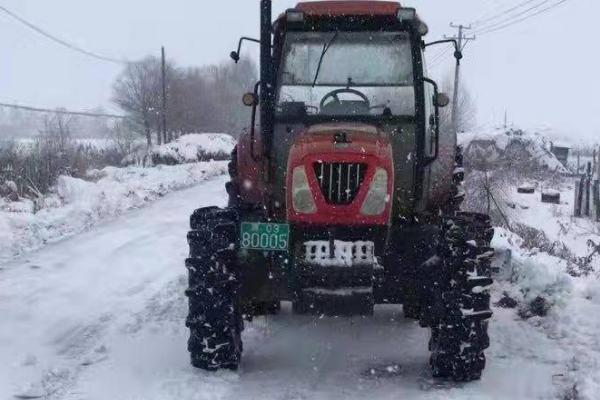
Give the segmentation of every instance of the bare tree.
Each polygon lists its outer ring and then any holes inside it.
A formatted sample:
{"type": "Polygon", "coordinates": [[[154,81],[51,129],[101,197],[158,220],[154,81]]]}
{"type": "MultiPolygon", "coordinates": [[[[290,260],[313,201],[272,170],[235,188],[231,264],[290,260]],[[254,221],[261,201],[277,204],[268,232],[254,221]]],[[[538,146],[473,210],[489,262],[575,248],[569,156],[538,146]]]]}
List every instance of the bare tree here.
{"type": "Polygon", "coordinates": [[[133,122],[139,126],[144,132],[148,146],[152,146],[152,135],[153,129],[157,134],[157,143],[161,144],[161,138],[159,126],[160,120],[161,98],[161,65],[160,60],[154,57],[148,57],[139,62],[128,64],[125,69],[117,79],[113,87],[113,101],[129,115],[133,122]]]}
{"type": "MultiPolygon", "coordinates": [[[[257,79],[257,68],[253,62],[246,60],[236,64],[230,62],[199,68],[178,68],[172,63],[167,64],[167,115],[169,138],[192,132],[224,132],[237,136],[250,122],[249,110],[242,105],[241,98],[243,93],[252,89],[257,79]]],[[[150,57],[140,62],[128,65],[114,84],[113,101],[128,114],[133,122],[132,130],[144,131],[148,145],[152,145],[152,133],[156,132],[157,143],[161,145],[161,79],[160,60],[150,57]]]]}
{"type": "Polygon", "coordinates": [[[71,116],[63,114],[56,114],[54,115],[45,117],[44,122],[44,126],[40,133],[39,139],[52,143],[55,148],[58,152],[64,152],[72,142],[72,126],[77,123],[77,119],[71,116]]]}
{"type": "MultiPolygon", "coordinates": [[[[467,131],[473,128],[476,123],[477,108],[468,88],[462,83],[458,97],[458,102],[457,127],[459,133],[467,131]]],[[[440,122],[444,131],[452,131],[452,105],[440,110],[440,122]]],[[[452,77],[448,76],[442,85],[442,90],[446,93],[450,94],[454,92],[454,85],[452,77]]]]}
{"type": "Polygon", "coordinates": [[[136,141],[136,134],[132,128],[129,125],[127,121],[116,121],[110,130],[109,137],[113,145],[119,152],[124,155],[128,155],[132,153],[135,149],[136,141]]]}

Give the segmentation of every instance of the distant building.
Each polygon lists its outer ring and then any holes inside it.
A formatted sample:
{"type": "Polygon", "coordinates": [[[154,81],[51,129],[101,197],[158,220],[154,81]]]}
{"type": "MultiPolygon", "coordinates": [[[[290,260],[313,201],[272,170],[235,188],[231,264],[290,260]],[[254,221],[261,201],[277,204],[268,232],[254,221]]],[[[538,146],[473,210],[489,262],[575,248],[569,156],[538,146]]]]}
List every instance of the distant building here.
{"type": "Polygon", "coordinates": [[[564,166],[568,168],[568,163],[570,151],[570,147],[559,146],[555,146],[553,143],[550,150],[563,165],[564,166]]]}
{"type": "Polygon", "coordinates": [[[465,152],[465,160],[466,164],[476,168],[485,168],[491,164],[498,162],[503,153],[503,150],[499,148],[494,140],[476,139],[470,142],[465,152]]]}

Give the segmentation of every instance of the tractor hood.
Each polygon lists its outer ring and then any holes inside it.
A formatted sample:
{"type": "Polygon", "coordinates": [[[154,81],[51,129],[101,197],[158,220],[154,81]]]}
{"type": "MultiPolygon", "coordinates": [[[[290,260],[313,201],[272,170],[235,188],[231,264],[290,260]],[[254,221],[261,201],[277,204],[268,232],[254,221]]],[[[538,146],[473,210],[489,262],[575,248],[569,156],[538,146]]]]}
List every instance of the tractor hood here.
{"type": "Polygon", "coordinates": [[[385,225],[390,222],[391,202],[394,180],[394,172],[392,148],[388,135],[374,125],[351,123],[329,123],[311,126],[298,135],[290,150],[287,171],[287,201],[288,219],[292,222],[316,224],[385,225]],[[379,200],[378,207],[368,207],[379,200]]]}
{"type": "Polygon", "coordinates": [[[338,154],[372,156],[379,158],[389,158],[391,162],[391,148],[389,139],[387,134],[373,125],[366,124],[346,123],[330,123],[314,125],[308,128],[301,134],[294,144],[290,160],[293,158],[319,154],[338,154]]]}

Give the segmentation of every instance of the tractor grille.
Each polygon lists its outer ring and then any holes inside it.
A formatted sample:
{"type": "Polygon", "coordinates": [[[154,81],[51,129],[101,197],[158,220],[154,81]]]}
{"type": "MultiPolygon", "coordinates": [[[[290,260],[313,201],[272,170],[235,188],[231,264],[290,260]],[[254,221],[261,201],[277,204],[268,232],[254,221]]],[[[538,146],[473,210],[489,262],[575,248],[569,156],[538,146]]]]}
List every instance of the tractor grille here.
{"type": "Polygon", "coordinates": [[[349,205],[354,201],[365,179],[367,168],[367,164],[355,163],[330,163],[318,162],[314,164],[315,172],[322,192],[328,204],[339,205],[349,205]]]}

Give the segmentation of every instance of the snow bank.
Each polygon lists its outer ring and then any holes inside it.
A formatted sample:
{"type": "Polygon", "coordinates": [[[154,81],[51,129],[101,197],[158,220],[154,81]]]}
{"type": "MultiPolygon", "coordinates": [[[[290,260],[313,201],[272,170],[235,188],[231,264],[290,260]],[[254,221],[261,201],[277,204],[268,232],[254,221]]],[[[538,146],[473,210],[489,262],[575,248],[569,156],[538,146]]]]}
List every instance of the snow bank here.
{"type": "Polygon", "coordinates": [[[170,143],[159,146],[154,146],[148,151],[137,152],[127,157],[123,162],[126,165],[136,164],[139,165],[173,165],[206,161],[213,159],[218,160],[228,159],[236,143],[235,139],[229,135],[225,134],[211,133],[206,133],[198,134],[194,133],[184,135],[170,143]]]}
{"type": "Polygon", "coordinates": [[[189,187],[213,177],[227,173],[227,163],[222,161],[207,162],[174,166],[158,166],[154,168],[142,168],[138,167],[116,168],[111,167],[89,172],[89,181],[65,176],[61,176],[51,194],[35,205],[31,202],[8,203],[0,200],[0,262],[41,247],[47,243],[59,240],[86,230],[103,220],[114,217],[130,209],[141,207],[173,191],[189,187]],[[41,208],[40,212],[34,213],[35,208],[41,208]]]}
{"type": "Polygon", "coordinates": [[[600,364],[600,350],[597,337],[600,327],[600,277],[597,271],[587,276],[573,277],[567,271],[567,263],[563,260],[545,253],[522,248],[523,239],[505,229],[497,228],[492,245],[496,250],[496,266],[503,263],[494,288],[494,298],[499,299],[508,297],[515,300],[518,305],[518,314],[530,326],[545,334],[555,345],[548,347],[548,351],[564,353],[565,357],[560,370],[555,371],[553,381],[558,398],[588,400],[596,400],[600,391],[600,374],[597,369],[600,364]],[[511,262],[501,263],[510,254],[511,262]]]}
{"type": "Polygon", "coordinates": [[[502,228],[496,228],[496,233],[492,244],[497,254],[502,255],[510,254],[511,260],[510,269],[503,271],[504,275],[500,281],[510,283],[502,288],[510,297],[517,300],[525,309],[538,299],[543,298],[548,307],[559,306],[564,306],[572,294],[572,277],[567,274],[565,261],[545,253],[531,252],[522,248],[523,239],[511,232],[502,228]]]}

